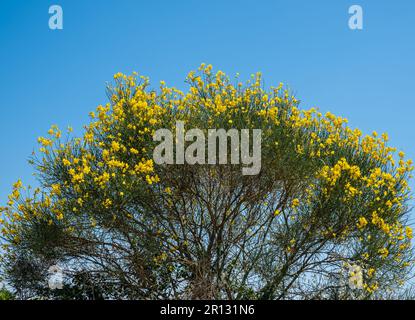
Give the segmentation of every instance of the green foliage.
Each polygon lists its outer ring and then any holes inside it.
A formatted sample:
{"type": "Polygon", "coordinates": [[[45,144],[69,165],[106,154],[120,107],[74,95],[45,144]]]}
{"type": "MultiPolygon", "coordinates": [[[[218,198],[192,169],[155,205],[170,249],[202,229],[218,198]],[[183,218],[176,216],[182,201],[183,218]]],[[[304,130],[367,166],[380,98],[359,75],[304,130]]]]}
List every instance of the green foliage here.
{"type": "Polygon", "coordinates": [[[14,300],[14,298],[13,294],[6,289],[5,288],[1,288],[3,289],[0,289],[0,301],[3,300],[14,300]]]}

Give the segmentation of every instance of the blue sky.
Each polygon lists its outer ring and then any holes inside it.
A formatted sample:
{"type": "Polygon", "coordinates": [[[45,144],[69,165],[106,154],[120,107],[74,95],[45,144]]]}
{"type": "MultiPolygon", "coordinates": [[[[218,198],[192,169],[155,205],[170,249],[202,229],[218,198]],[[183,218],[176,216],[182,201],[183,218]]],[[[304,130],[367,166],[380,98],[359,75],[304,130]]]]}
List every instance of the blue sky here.
{"type": "Polygon", "coordinates": [[[88,120],[88,112],[106,101],[105,84],[118,71],[129,73],[135,71],[151,77],[154,87],[161,80],[180,88],[184,88],[184,78],[189,71],[198,67],[201,62],[207,62],[229,74],[240,73],[242,79],[246,79],[256,71],[262,71],[267,87],[283,82],[293,89],[305,109],[316,105],[324,112],[329,111],[348,118],[351,126],[360,128],[366,133],[376,130],[389,132],[392,145],[402,149],[411,157],[415,158],[414,142],[415,96],[414,84],[415,64],[415,2],[408,0],[386,1],[368,0],[262,1],[155,1],[41,0],[1,0],[0,7],[0,105],[1,110],[0,143],[0,203],[4,204],[13,182],[20,178],[26,183],[33,183],[32,170],[27,161],[31,153],[37,147],[36,138],[45,134],[52,123],[64,128],[71,124],[77,134],[88,120]],[[354,4],[362,5],[364,14],[364,31],[353,31],[348,28],[348,7],[354,4]],[[64,29],[51,31],[48,27],[48,9],[51,4],[62,5],[64,18],[64,29]]]}

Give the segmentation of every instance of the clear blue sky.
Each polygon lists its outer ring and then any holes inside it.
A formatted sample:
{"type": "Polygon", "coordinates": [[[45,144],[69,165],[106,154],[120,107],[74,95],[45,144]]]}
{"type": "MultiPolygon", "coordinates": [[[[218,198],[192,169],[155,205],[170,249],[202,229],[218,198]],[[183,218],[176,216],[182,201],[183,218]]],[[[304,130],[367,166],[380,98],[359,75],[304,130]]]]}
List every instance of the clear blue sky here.
{"type": "Polygon", "coordinates": [[[1,110],[0,143],[0,203],[4,204],[13,182],[20,178],[26,183],[33,183],[32,171],[26,160],[36,146],[36,138],[46,132],[53,123],[64,128],[71,124],[78,134],[88,119],[87,113],[106,100],[104,85],[118,71],[129,73],[135,71],[150,76],[155,87],[160,79],[166,80],[169,85],[184,87],[183,81],[188,71],[197,67],[202,62],[207,62],[229,74],[240,73],[242,78],[247,79],[251,73],[262,70],[267,87],[283,81],[293,89],[304,107],[318,106],[323,112],[329,111],[348,118],[351,126],[361,128],[366,134],[373,130],[389,132],[392,144],[403,149],[410,157],[415,158],[415,89],[414,85],[415,65],[415,2],[411,0],[383,1],[373,0],[257,1],[134,1],[18,0],[0,1],[0,106],[1,110]],[[364,9],[364,31],[351,31],[348,27],[348,7],[359,3],[364,9]],[[53,4],[61,5],[64,12],[64,31],[53,31],[48,28],[48,7],[53,4]]]}

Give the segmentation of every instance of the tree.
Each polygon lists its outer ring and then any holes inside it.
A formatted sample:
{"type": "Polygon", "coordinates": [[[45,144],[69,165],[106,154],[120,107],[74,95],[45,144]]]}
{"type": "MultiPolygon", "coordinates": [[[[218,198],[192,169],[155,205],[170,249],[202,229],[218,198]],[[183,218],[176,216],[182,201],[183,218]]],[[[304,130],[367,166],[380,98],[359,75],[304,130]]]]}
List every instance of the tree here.
{"type": "MultiPolygon", "coordinates": [[[[101,298],[149,299],[167,298],[218,299],[351,299],[382,298],[396,291],[410,279],[413,259],[411,242],[412,232],[408,221],[409,179],[413,163],[387,144],[387,134],[365,136],[358,130],[347,127],[347,120],[329,113],[322,115],[317,109],[299,110],[299,102],[282,84],[267,91],[262,88],[261,74],[254,75],[245,85],[235,80],[235,85],[221,70],[213,75],[211,66],[202,65],[197,72],[190,72],[186,80],[190,87],[187,93],[168,87],[162,82],[158,90],[149,90],[149,78],[116,74],[114,84],[107,88],[110,103],[96,108],[82,138],[61,138],[62,132],[54,125],[45,137],[39,138],[41,154],[31,159],[41,186],[36,189],[24,188],[20,180],[15,184],[7,206],[3,208],[4,276],[13,284],[10,270],[15,270],[22,252],[43,266],[64,265],[69,286],[77,286],[78,297],[82,297],[82,286],[76,285],[76,275],[82,274],[83,279],[90,279],[101,298]],[[243,164],[158,164],[153,161],[153,150],[160,142],[152,140],[156,130],[166,128],[175,131],[177,121],[183,121],[186,129],[199,128],[205,133],[211,128],[261,129],[261,172],[257,175],[242,175],[243,164]]],[[[34,296],[39,296],[39,290],[20,282],[34,296]]],[[[228,141],[228,157],[232,144],[228,141]]]]}

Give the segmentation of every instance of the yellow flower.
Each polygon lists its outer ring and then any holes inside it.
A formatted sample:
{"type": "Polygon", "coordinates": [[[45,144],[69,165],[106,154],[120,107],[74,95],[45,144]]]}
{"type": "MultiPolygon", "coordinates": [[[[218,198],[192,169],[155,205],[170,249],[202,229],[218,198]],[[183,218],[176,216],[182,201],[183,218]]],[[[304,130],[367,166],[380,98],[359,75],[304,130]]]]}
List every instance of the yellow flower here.
{"type": "Polygon", "coordinates": [[[298,207],[300,203],[299,199],[296,198],[292,200],[292,205],[291,203],[292,208],[294,208],[298,207]]]}
{"type": "Polygon", "coordinates": [[[140,152],[138,150],[134,148],[130,148],[130,152],[133,154],[137,154],[140,152]]]}
{"type": "Polygon", "coordinates": [[[13,184],[13,188],[16,189],[20,189],[22,186],[22,181],[20,179],[15,183],[13,184]]]}
{"type": "Polygon", "coordinates": [[[18,200],[20,197],[20,193],[18,189],[17,189],[13,190],[13,191],[11,195],[11,199],[18,200]]]}
{"type": "Polygon", "coordinates": [[[45,147],[50,146],[52,146],[53,142],[52,140],[44,138],[45,137],[40,137],[39,136],[38,141],[41,145],[45,147]]]}
{"type": "Polygon", "coordinates": [[[103,205],[105,208],[109,208],[112,204],[112,201],[110,199],[106,199],[103,203],[103,205]]]}
{"type": "Polygon", "coordinates": [[[103,159],[107,159],[109,156],[109,151],[105,149],[102,151],[102,155],[103,159]]]}
{"type": "Polygon", "coordinates": [[[364,217],[360,217],[358,222],[357,225],[358,229],[363,229],[368,223],[367,219],[364,217]]]}
{"type": "Polygon", "coordinates": [[[375,272],[375,269],[373,268],[369,268],[368,272],[367,273],[368,277],[372,277],[375,272]]]}
{"type": "Polygon", "coordinates": [[[84,135],[84,140],[90,143],[92,143],[94,138],[94,137],[93,133],[89,132],[84,135]]]}
{"type": "Polygon", "coordinates": [[[111,146],[112,151],[117,152],[121,149],[120,144],[118,142],[114,141],[112,141],[111,146]]]}
{"type": "Polygon", "coordinates": [[[386,248],[381,248],[383,249],[379,249],[378,252],[383,259],[387,259],[386,258],[389,254],[389,250],[386,248]]]}
{"type": "Polygon", "coordinates": [[[53,194],[60,195],[61,193],[61,188],[59,184],[52,184],[51,186],[52,192],[53,194]]]}
{"type": "Polygon", "coordinates": [[[408,226],[408,227],[405,228],[405,232],[408,239],[412,239],[413,237],[413,232],[412,228],[408,226]]]}

